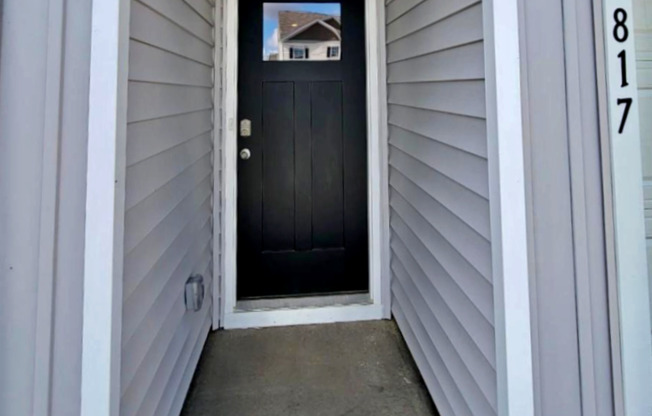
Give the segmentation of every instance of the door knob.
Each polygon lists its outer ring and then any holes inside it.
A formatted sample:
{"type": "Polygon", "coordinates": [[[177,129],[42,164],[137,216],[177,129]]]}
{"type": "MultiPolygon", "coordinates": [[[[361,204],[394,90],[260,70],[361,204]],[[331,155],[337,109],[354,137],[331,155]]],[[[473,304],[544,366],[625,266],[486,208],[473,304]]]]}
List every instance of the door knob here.
{"type": "Polygon", "coordinates": [[[250,159],[251,155],[251,153],[249,149],[245,148],[240,151],[240,157],[242,160],[246,160],[250,159]]]}

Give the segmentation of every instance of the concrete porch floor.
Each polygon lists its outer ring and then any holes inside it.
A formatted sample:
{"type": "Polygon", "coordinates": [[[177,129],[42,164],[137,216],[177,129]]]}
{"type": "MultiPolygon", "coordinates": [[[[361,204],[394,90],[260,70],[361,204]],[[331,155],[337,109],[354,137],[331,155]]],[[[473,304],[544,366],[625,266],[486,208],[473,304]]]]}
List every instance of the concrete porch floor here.
{"type": "Polygon", "coordinates": [[[438,414],[394,321],[348,323],[245,330],[221,331],[210,335],[191,385],[182,414],[186,416],[218,415],[223,416],[372,416],[429,416],[438,414]]]}

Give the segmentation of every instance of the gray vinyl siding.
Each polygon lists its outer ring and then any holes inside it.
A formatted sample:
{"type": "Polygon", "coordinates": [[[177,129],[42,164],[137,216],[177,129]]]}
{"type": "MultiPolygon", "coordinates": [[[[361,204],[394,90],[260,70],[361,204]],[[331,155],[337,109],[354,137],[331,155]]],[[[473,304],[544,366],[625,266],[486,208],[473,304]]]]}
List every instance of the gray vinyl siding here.
{"type": "Polygon", "coordinates": [[[142,0],[131,2],[126,171],[123,308],[121,375],[121,416],[178,415],[211,324],[212,259],[213,165],[213,6],[206,0],[142,0]],[[184,304],[184,284],[190,274],[203,274],[206,285],[206,297],[201,312],[186,312],[184,304]]]}
{"type": "Polygon", "coordinates": [[[485,102],[483,27],[482,5],[479,1],[427,0],[393,0],[386,4],[387,31],[389,151],[392,294],[392,311],[442,416],[495,415],[497,411],[495,332],[494,321],[485,102]]]}
{"type": "Polygon", "coordinates": [[[48,39],[48,11],[57,8],[56,2],[46,0],[5,0],[0,2],[0,135],[0,415],[35,415],[34,402],[43,399],[50,404],[42,410],[50,416],[79,415],[81,395],[82,314],[85,206],[86,198],[86,165],[91,6],[88,0],[68,0],[62,7],[65,18],[60,39],[48,39]],[[53,110],[59,113],[59,133],[48,136],[58,148],[55,206],[42,205],[42,174],[47,167],[43,156],[46,145],[44,128],[48,46],[61,42],[61,55],[49,57],[61,61],[60,100],[53,110]],[[51,325],[50,345],[37,345],[37,325],[38,297],[44,289],[39,286],[39,273],[52,279],[52,309],[44,325],[51,325]],[[40,391],[49,398],[37,397],[35,368],[35,362],[40,358],[37,351],[50,352],[49,391],[40,391]],[[52,238],[54,266],[52,270],[38,270],[39,241],[52,238]],[[55,235],[41,234],[39,220],[45,208],[47,216],[55,210],[55,235]]]}

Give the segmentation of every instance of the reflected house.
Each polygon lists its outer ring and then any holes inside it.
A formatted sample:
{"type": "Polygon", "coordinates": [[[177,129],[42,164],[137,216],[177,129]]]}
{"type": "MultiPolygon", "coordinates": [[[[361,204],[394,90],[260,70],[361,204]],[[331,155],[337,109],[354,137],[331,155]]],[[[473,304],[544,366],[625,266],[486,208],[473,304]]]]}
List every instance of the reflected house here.
{"type": "Polygon", "coordinates": [[[340,16],[306,12],[288,11],[279,11],[278,53],[270,55],[269,60],[339,60],[341,53],[341,25],[340,16]]]}

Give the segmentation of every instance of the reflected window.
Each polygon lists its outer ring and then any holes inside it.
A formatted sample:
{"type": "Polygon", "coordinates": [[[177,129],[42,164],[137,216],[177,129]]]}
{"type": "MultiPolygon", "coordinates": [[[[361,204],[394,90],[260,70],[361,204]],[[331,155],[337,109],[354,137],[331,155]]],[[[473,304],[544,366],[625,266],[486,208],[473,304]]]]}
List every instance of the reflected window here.
{"type": "Polygon", "coordinates": [[[339,60],[341,55],[341,5],[337,3],[263,3],[263,61],[285,61],[304,60],[314,61],[339,60]]]}
{"type": "Polygon", "coordinates": [[[339,46],[334,46],[332,47],[328,47],[327,53],[327,57],[330,58],[339,58],[339,46]]]}
{"type": "Polygon", "coordinates": [[[300,60],[309,59],[309,48],[301,47],[290,47],[289,50],[289,58],[292,60],[300,60]]]}

